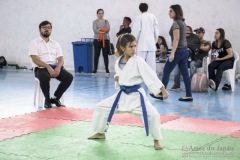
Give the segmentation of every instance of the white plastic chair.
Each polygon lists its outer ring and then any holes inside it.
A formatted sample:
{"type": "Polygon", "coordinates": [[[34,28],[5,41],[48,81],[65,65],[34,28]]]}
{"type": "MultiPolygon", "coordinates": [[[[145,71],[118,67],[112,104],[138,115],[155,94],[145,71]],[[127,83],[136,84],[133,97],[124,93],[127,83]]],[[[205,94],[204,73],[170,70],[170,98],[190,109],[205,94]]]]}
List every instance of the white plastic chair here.
{"type": "MultiPolygon", "coordinates": [[[[39,79],[35,77],[35,74],[34,76],[35,82],[34,98],[34,106],[40,107],[44,107],[45,99],[42,91],[40,87],[40,83],[39,79]]],[[[55,78],[51,78],[50,83],[49,81],[50,85],[50,97],[52,97],[54,93],[53,94],[54,82],[55,78]]],[[[61,100],[61,101],[64,105],[64,98],[62,95],[61,100]]],[[[33,72],[34,74],[34,69],[33,68],[33,72]]]]}
{"type": "Polygon", "coordinates": [[[227,74],[226,75],[228,82],[230,82],[232,90],[233,92],[235,88],[235,74],[237,62],[239,59],[239,54],[235,51],[233,49],[234,57],[235,59],[234,64],[232,69],[229,69],[223,72],[227,74]]]}
{"type": "MultiPolygon", "coordinates": [[[[234,50],[233,49],[234,59],[235,57],[233,68],[231,69],[226,70],[222,73],[226,74],[226,79],[227,77],[228,82],[230,82],[232,90],[233,92],[235,88],[235,74],[237,62],[239,59],[239,54],[234,50]]],[[[204,58],[205,61],[207,61],[206,64],[207,64],[207,68],[206,70],[207,74],[207,78],[209,79],[208,74],[208,66],[210,63],[210,53],[209,56],[204,58]]]]}

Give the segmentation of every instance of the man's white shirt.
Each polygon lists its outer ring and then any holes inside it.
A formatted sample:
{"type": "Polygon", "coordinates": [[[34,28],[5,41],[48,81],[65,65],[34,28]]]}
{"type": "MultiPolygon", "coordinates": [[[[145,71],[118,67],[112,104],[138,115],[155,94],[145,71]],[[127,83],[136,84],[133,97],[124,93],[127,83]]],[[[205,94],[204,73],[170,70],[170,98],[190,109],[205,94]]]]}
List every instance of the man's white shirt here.
{"type": "Polygon", "coordinates": [[[57,64],[57,58],[61,56],[63,56],[61,47],[60,47],[59,43],[55,41],[50,38],[48,42],[46,42],[40,37],[32,41],[29,45],[29,55],[37,55],[41,61],[42,61],[48,64],[57,64]]]}

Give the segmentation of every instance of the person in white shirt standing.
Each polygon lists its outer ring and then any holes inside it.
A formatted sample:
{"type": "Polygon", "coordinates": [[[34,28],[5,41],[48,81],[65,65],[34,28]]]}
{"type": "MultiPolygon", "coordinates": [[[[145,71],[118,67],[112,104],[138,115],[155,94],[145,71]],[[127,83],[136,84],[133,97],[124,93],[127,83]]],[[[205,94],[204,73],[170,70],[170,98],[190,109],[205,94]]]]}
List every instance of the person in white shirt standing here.
{"type": "Polygon", "coordinates": [[[52,24],[48,21],[44,21],[39,24],[39,27],[40,37],[32,41],[29,45],[29,54],[35,66],[34,69],[35,77],[37,77],[38,78],[40,82],[40,86],[45,98],[45,103],[44,107],[47,108],[52,108],[52,103],[56,105],[57,107],[64,106],[59,100],[63,94],[71,84],[74,76],[63,68],[64,60],[61,47],[60,47],[59,43],[49,38],[51,34],[52,28],[52,24]],[[49,83],[51,79],[51,78],[55,78],[60,81],[60,83],[57,88],[54,94],[54,98],[53,96],[50,100],[50,92],[49,94],[50,87],[49,83]]]}
{"type": "Polygon", "coordinates": [[[137,18],[136,18],[132,28],[132,34],[136,37],[138,45],[137,46],[137,55],[143,58],[151,68],[155,71],[156,71],[156,58],[155,54],[156,48],[155,44],[156,44],[159,34],[159,27],[158,22],[155,16],[155,15],[152,14],[147,12],[148,10],[148,4],[144,3],[139,4],[139,8],[142,13],[141,15],[137,16],[137,18]]]}

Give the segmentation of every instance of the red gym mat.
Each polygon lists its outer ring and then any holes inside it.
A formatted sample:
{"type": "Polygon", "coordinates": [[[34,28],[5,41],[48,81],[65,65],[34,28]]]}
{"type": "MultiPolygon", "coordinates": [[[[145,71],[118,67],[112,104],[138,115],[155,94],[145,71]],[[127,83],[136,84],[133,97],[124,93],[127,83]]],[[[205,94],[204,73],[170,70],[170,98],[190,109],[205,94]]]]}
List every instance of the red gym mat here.
{"type": "Polygon", "coordinates": [[[167,123],[162,125],[162,128],[172,130],[177,130],[189,132],[203,133],[210,134],[214,134],[218,135],[229,136],[240,129],[240,123],[223,121],[219,120],[208,120],[193,118],[186,118],[182,117],[174,121],[171,121],[167,123]]]}
{"type": "MultiPolygon", "coordinates": [[[[60,119],[64,120],[81,121],[91,121],[92,119],[93,109],[75,108],[68,108],[62,107],[60,108],[56,108],[28,114],[25,115],[25,117],[36,117],[41,118],[60,119]]],[[[143,126],[142,120],[139,118],[133,115],[126,113],[122,114],[114,114],[112,122],[114,124],[124,125],[137,126],[143,126]]],[[[169,116],[167,116],[161,115],[161,123],[165,123],[169,121],[175,120],[181,117],[169,116]]]]}
{"type": "MultiPolygon", "coordinates": [[[[72,123],[76,121],[91,121],[93,112],[93,109],[74,108],[69,108],[62,107],[58,108],[54,108],[49,110],[40,111],[28,114],[16,116],[11,118],[1,119],[0,122],[0,141],[22,135],[47,129],[52,128],[66,124],[72,123]]],[[[191,132],[211,134],[230,136],[240,138],[240,123],[214,120],[208,120],[192,118],[188,118],[171,116],[167,116],[161,115],[161,125],[163,129],[175,130],[191,132]]],[[[134,126],[138,126],[143,127],[142,119],[130,114],[115,114],[113,117],[112,124],[125,125],[134,126]]]]}
{"type": "Polygon", "coordinates": [[[93,109],[88,109],[76,108],[72,108],[61,107],[57,108],[54,108],[47,110],[36,112],[24,115],[26,116],[24,117],[36,117],[40,118],[57,119],[67,120],[78,121],[91,121],[93,112],[93,109]]]}
{"type": "Polygon", "coordinates": [[[240,130],[239,130],[235,132],[230,136],[237,138],[240,138],[240,130]]]}

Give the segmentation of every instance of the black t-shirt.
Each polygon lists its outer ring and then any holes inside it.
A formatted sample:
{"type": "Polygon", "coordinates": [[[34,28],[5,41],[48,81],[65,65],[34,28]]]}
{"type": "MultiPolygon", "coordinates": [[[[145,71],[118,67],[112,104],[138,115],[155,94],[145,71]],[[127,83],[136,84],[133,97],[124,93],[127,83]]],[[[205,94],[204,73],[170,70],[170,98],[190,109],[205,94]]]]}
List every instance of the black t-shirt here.
{"type": "MultiPolygon", "coordinates": [[[[218,58],[221,58],[226,56],[227,55],[227,51],[226,50],[232,47],[230,42],[229,41],[225,39],[224,41],[223,39],[223,42],[220,48],[218,48],[215,42],[215,40],[212,44],[212,49],[214,52],[215,54],[216,52],[218,54],[218,58]]],[[[234,57],[233,57],[228,60],[233,60],[234,62],[234,57]]]]}
{"type": "Polygon", "coordinates": [[[127,33],[131,33],[131,27],[126,27],[128,28],[123,28],[115,35],[120,36],[122,34],[127,33]]]}

